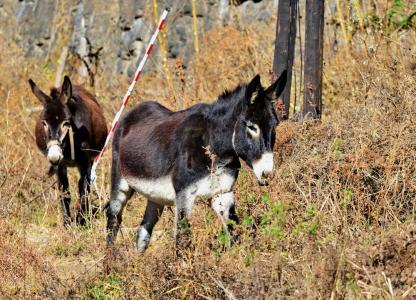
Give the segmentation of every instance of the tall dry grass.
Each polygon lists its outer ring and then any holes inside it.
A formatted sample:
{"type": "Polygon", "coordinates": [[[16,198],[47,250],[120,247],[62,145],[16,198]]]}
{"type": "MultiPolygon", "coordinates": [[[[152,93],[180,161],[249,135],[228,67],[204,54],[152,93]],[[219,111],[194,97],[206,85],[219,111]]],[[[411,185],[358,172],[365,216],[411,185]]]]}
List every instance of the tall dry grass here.
{"type": "MultiPolygon", "coordinates": [[[[278,140],[275,149],[277,171],[270,187],[258,187],[249,169],[243,166],[236,188],[240,241],[230,249],[224,249],[227,239],[208,203],[198,203],[193,214],[193,244],[183,259],[174,260],[172,211],[167,210],[157,226],[149,250],[141,256],[133,248],[135,232],[143,215],[144,199],[136,196],[127,205],[121,233],[117,241],[117,253],[108,254],[105,247],[105,216],[99,214],[87,228],[63,228],[53,178],[46,177],[47,163],[35,147],[33,132],[35,115],[26,109],[39,105],[28,89],[26,81],[31,76],[44,90],[53,83],[56,53],[51,55],[51,61],[43,65],[23,59],[20,48],[1,35],[0,122],[0,270],[2,298],[83,298],[102,299],[131,298],[152,299],[274,299],[278,298],[311,299],[416,297],[416,256],[415,199],[416,195],[415,134],[416,56],[415,49],[408,47],[416,42],[414,30],[403,30],[389,34],[375,32],[355,34],[348,52],[334,50],[327,44],[325,50],[324,91],[324,117],[321,122],[283,122],[277,129],[278,140]]],[[[274,37],[273,25],[258,24],[252,27],[238,30],[232,26],[206,33],[200,44],[200,54],[186,70],[180,60],[168,63],[172,73],[172,84],[166,84],[166,76],[156,72],[145,75],[139,83],[130,106],[147,99],[156,99],[173,109],[185,107],[201,101],[209,102],[222,92],[260,73],[264,84],[269,83],[274,37]]],[[[105,110],[107,121],[111,120],[128,83],[120,78],[117,84],[107,84],[106,73],[97,77],[96,93],[105,110]]],[[[108,153],[102,162],[98,180],[99,194],[91,197],[94,202],[101,204],[108,199],[110,162],[108,153]]],[[[72,196],[76,201],[76,172],[70,172],[72,196]]]]}

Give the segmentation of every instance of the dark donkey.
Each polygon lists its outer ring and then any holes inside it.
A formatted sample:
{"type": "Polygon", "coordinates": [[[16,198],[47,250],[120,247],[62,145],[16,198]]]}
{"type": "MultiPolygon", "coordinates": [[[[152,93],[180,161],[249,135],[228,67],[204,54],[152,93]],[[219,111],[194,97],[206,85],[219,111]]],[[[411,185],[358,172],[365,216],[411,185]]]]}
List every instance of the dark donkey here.
{"type": "Polygon", "coordinates": [[[80,202],[75,221],[84,226],[89,207],[87,197],[89,190],[89,184],[90,172],[93,160],[104,145],[107,134],[106,122],[101,108],[93,95],[80,86],[72,86],[70,79],[66,75],[63,84],[60,90],[52,88],[49,96],[42,92],[30,78],[29,83],[33,92],[43,105],[43,109],[36,123],[35,132],[37,146],[47,158],[51,165],[51,170],[57,173],[59,186],[61,193],[61,201],[64,225],[68,226],[71,222],[69,205],[70,201],[69,186],[67,174],[67,167],[78,167],[80,174],[78,185],[80,202]]]}
{"type": "Polygon", "coordinates": [[[238,175],[240,164],[239,158],[245,161],[254,172],[260,184],[265,184],[265,178],[273,174],[273,148],[275,140],[275,131],[278,121],[273,103],[282,92],[286,83],[286,70],[277,81],[265,90],[261,85],[259,75],[255,76],[248,85],[239,86],[234,91],[225,93],[212,104],[198,104],[182,111],[174,112],[155,102],[146,102],[138,105],[125,115],[116,130],[113,143],[111,197],[107,209],[107,243],[112,246],[122,220],[122,211],[134,191],[144,195],[148,200],[144,218],[138,231],[136,244],[139,251],[144,251],[148,246],[153,228],[158,220],[165,206],[176,206],[176,242],[178,249],[189,243],[189,217],[196,197],[212,198],[212,208],[219,214],[226,230],[232,235],[233,225],[238,222],[232,189],[238,175]]]}

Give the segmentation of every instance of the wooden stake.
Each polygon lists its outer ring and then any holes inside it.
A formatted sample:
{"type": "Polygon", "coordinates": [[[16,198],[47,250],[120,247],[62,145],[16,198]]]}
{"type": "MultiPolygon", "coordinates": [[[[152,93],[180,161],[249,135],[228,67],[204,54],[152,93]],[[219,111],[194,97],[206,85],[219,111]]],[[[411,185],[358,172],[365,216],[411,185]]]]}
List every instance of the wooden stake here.
{"type": "Polygon", "coordinates": [[[304,91],[303,117],[313,118],[314,119],[321,118],[322,110],[322,84],[323,62],[323,41],[324,19],[324,0],[308,0],[306,3],[306,19],[305,26],[306,30],[305,43],[305,56],[304,79],[305,80],[304,91]]]}
{"type": "Polygon", "coordinates": [[[281,97],[282,97],[285,109],[285,115],[282,116],[282,119],[288,119],[290,104],[291,86],[292,70],[293,66],[296,35],[297,0],[280,0],[278,7],[278,17],[276,27],[276,40],[274,56],[273,69],[274,75],[278,76],[285,70],[287,70],[288,74],[286,86],[284,91],[281,97]]]}

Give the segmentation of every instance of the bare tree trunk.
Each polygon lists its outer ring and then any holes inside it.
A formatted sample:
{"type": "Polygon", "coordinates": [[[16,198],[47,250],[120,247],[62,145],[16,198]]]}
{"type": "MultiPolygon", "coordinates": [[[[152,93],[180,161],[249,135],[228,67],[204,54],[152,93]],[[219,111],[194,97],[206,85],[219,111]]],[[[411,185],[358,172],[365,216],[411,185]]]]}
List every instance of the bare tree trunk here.
{"type": "Polygon", "coordinates": [[[304,79],[304,93],[303,116],[315,119],[321,118],[322,110],[322,83],[323,61],[323,40],[324,18],[324,0],[308,0],[306,3],[306,18],[305,29],[306,33],[305,42],[305,56],[304,79]]]}
{"type": "Polygon", "coordinates": [[[278,6],[278,17],[276,27],[276,39],[274,56],[273,71],[276,76],[279,76],[286,69],[288,73],[288,78],[285,89],[282,95],[283,102],[285,107],[285,114],[282,119],[287,119],[289,115],[290,102],[291,86],[292,70],[293,66],[296,35],[297,0],[280,0],[278,6]]]}

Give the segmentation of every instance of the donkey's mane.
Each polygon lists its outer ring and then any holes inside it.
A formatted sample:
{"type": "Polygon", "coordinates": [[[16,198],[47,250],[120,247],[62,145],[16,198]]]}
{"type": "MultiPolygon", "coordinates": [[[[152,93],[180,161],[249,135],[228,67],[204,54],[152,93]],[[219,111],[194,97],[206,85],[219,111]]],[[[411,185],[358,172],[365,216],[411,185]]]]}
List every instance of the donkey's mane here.
{"type": "Polygon", "coordinates": [[[232,90],[229,90],[227,89],[219,96],[217,101],[226,100],[234,95],[238,94],[241,90],[246,88],[246,85],[238,85],[237,87],[232,90]]]}
{"type": "MultiPolygon", "coordinates": [[[[88,91],[82,86],[78,85],[74,85],[73,87],[72,85],[72,97],[82,101],[89,100],[93,100],[91,101],[95,102],[99,107],[100,105],[97,101],[94,95],[88,91]]],[[[58,99],[60,95],[61,91],[61,89],[60,88],[52,87],[50,90],[50,94],[52,99],[58,99]]]]}
{"type": "Polygon", "coordinates": [[[58,98],[60,94],[60,90],[58,88],[52,87],[50,90],[50,94],[52,99],[54,99],[58,98]]]}
{"type": "Polygon", "coordinates": [[[246,85],[239,85],[233,90],[227,90],[221,95],[218,98],[215,102],[213,102],[210,108],[209,115],[210,119],[215,118],[222,117],[226,115],[238,113],[236,110],[241,99],[243,98],[246,91],[246,85]]]}

